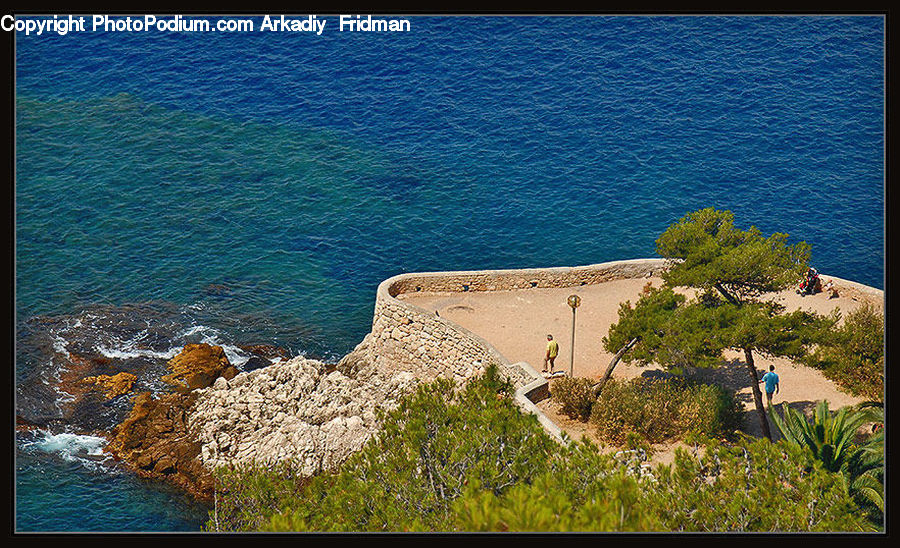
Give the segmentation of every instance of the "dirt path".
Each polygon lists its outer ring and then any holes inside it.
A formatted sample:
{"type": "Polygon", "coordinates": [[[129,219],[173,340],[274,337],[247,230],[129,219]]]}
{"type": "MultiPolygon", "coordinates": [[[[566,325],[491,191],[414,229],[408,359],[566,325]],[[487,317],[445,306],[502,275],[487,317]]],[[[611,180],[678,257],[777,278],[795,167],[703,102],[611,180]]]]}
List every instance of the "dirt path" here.
{"type": "MultiPolygon", "coordinates": [[[[567,296],[574,293],[583,298],[576,314],[574,376],[599,379],[613,355],[603,349],[601,339],[616,320],[619,304],[629,300],[634,304],[649,281],[655,288],[662,285],[662,279],[654,278],[627,279],[573,288],[540,288],[487,292],[449,293],[415,293],[397,297],[427,310],[438,311],[441,317],[448,319],[483,337],[512,362],[524,361],[541,370],[547,334],[552,334],[561,347],[555,370],[569,371],[571,357],[572,310],[566,303],[567,296]]],[[[796,407],[810,409],[816,400],[828,400],[831,410],[858,403],[864,400],[843,392],[819,371],[783,359],[754,356],[759,376],[773,364],[780,378],[780,392],[773,400],[775,404],[785,401],[796,407]]],[[[744,406],[744,430],[758,436],[761,430],[755,415],[749,378],[741,354],[728,352],[725,364],[716,369],[700,370],[690,373],[707,382],[717,383],[735,391],[744,406]]],[[[882,309],[883,302],[856,290],[838,285],[839,298],[830,298],[824,293],[802,297],[792,289],[771,296],[788,310],[805,309],[825,314],[837,307],[845,315],[867,301],[882,309]]],[[[621,379],[664,374],[659,368],[631,366],[620,362],[612,377],[621,379]]],[[[575,437],[582,434],[576,424],[569,424],[553,411],[551,402],[542,402],[539,406],[549,417],[575,437]]]]}

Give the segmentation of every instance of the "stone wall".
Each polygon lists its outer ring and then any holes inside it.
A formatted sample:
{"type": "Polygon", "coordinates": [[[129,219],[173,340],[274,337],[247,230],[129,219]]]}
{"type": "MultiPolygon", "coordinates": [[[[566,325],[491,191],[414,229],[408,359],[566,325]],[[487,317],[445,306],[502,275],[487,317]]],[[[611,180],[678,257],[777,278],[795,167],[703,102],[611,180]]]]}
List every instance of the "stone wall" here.
{"type": "Polygon", "coordinates": [[[867,302],[872,305],[883,310],[885,303],[884,291],[879,289],[852,281],[828,275],[829,274],[819,273],[820,278],[824,284],[830,280],[842,296],[849,297],[854,300],[867,302]]]}
{"type": "Polygon", "coordinates": [[[422,291],[427,292],[455,292],[509,290],[514,289],[572,287],[605,282],[618,279],[643,277],[650,273],[662,271],[666,265],[665,259],[634,259],[583,266],[528,269],[444,272],[403,274],[388,279],[379,286],[378,299],[381,300],[402,294],[422,291]]]}
{"type": "Polygon", "coordinates": [[[517,390],[517,400],[522,407],[535,414],[550,433],[561,440],[561,431],[538,410],[533,404],[549,396],[548,382],[527,362],[511,363],[486,340],[451,321],[396,297],[402,294],[417,292],[437,293],[542,288],[574,287],[619,279],[649,276],[666,268],[663,259],[636,259],[585,266],[530,269],[446,272],[401,274],[385,280],[378,286],[371,334],[367,337],[366,360],[382,371],[411,372],[419,379],[429,381],[439,377],[451,378],[459,382],[483,372],[490,363],[496,365],[502,374],[511,380],[517,390]]]}

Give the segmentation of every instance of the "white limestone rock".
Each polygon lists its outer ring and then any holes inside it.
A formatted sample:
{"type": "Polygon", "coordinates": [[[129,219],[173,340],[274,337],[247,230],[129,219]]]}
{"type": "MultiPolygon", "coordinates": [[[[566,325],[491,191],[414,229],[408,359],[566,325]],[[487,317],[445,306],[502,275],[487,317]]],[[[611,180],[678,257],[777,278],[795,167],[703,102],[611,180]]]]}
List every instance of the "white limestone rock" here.
{"type": "Polygon", "coordinates": [[[325,374],[325,364],[298,356],[286,362],[238,375],[226,383],[217,382],[201,393],[189,419],[202,445],[200,456],[205,466],[211,469],[224,464],[272,463],[284,460],[295,460],[302,466],[302,473],[309,474],[336,466],[362,447],[380,426],[376,417],[376,409],[394,410],[400,398],[419,382],[411,372],[390,373],[379,371],[363,358],[369,340],[368,336],[357,348],[360,352],[341,361],[344,369],[325,374]]]}

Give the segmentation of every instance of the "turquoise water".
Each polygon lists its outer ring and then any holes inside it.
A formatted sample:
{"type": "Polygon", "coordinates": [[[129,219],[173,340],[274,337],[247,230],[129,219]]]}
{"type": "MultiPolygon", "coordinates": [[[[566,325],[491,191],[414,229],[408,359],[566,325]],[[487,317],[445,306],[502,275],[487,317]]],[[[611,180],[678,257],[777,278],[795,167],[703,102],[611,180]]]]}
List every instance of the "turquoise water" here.
{"type": "MultiPolygon", "coordinates": [[[[116,34],[16,37],[16,307],[21,343],[15,370],[19,381],[48,367],[48,354],[33,350],[24,325],[35,317],[82,318],[85,310],[153,302],[176,309],[171,342],[157,341],[154,352],[163,353],[199,328],[221,345],[270,344],[333,361],[352,348],[369,330],[375,288],[380,281],[399,272],[574,265],[654,255],[654,238],[686,212],[709,206],[733,210],[739,225],[786,233],[813,245],[813,264],[823,272],[883,288],[884,258],[884,23],[877,17],[482,17],[474,18],[414,18],[409,35],[325,33],[319,37],[253,33],[244,35],[116,34]]],[[[34,445],[17,444],[17,530],[197,530],[205,510],[167,490],[106,466],[95,472],[34,445]]],[[[134,347],[133,334],[90,335],[122,352],[134,347]]]]}

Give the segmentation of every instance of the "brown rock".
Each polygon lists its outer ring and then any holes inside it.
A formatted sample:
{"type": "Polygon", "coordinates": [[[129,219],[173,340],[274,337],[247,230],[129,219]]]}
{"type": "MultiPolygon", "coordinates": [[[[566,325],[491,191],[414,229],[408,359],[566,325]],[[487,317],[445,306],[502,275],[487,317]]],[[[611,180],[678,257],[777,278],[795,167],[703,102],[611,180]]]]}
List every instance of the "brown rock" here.
{"type": "Polygon", "coordinates": [[[95,403],[99,404],[104,400],[112,398],[130,391],[136,378],[133,374],[111,370],[110,359],[103,356],[87,357],[69,353],[59,370],[59,375],[47,379],[56,389],[71,396],[60,403],[61,418],[85,429],[93,429],[99,426],[90,419],[92,413],[85,409],[91,409],[95,403]]]}
{"type": "Polygon", "coordinates": [[[102,375],[87,377],[79,381],[90,390],[102,392],[107,399],[112,399],[118,396],[128,393],[132,388],[134,383],[137,379],[135,375],[125,372],[121,372],[115,375],[102,375]]]}
{"type": "Polygon", "coordinates": [[[203,467],[199,457],[201,445],[189,431],[185,420],[197,397],[190,393],[179,393],[165,394],[156,399],[148,391],[134,397],[134,406],[129,416],[113,431],[111,440],[106,449],[117,459],[125,461],[135,467],[140,476],[170,481],[203,499],[211,498],[213,482],[211,474],[203,467]]]}
{"type": "Polygon", "coordinates": [[[24,418],[19,415],[16,415],[16,424],[15,428],[18,433],[18,431],[25,432],[29,432],[40,428],[40,425],[31,422],[24,418]]]}
{"type": "Polygon", "coordinates": [[[58,387],[71,394],[77,396],[82,395],[89,388],[81,382],[85,377],[98,372],[97,362],[93,360],[74,354],[69,353],[66,365],[61,368],[58,387]]]}
{"type": "Polygon", "coordinates": [[[169,474],[174,473],[177,468],[175,459],[169,456],[164,456],[155,463],[154,472],[161,474],[169,474]]]}
{"type": "Polygon", "coordinates": [[[162,377],[163,381],[188,390],[209,387],[220,375],[229,380],[237,374],[238,370],[230,364],[222,348],[204,343],[186,345],[180,353],[170,360],[166,366],[173,372],[162,377]]]}

